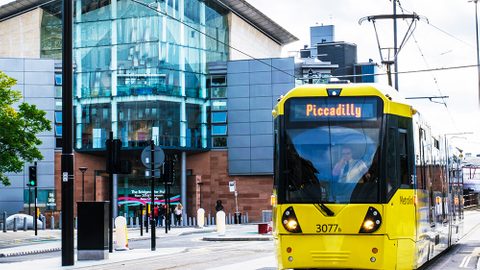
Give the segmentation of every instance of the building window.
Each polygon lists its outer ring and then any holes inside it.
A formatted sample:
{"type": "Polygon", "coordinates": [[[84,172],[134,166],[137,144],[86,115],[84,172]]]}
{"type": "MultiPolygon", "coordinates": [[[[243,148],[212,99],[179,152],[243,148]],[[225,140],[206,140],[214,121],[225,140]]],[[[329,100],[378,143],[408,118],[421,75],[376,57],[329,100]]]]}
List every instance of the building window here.
{"type": "Polygon", "coordinates": [[[227,126],[225,125],[213,125],[212,128],[212,136],[223,135],[227,135],[227,126]]]}
{"type": "Polygon", "coordinates": [[[55,76],[55,85],[57,86],[61,86],[62,84],[62,74],[60,74],[56,73],[55,76]]]}
{"type": "Polygon", "coordinates": [[[212,144],[214,148],[225,148],[227,145],[227,137],[223,136],[218,136],[220,137],[213,137],[213,142],[212,144]]]}
{"type": "Polygon", "coordinates": [[[227,109],[227,101],[225,100],[213,100],[212,103],[212,111],[226,111],[227,109]]]}
{"type": "Polygon", "coordinates": [[[62,118],[62,112],[56,111],[55,112],[55,123],[57,124],[61,124],[63,119],[62,118]]]}
{"type": "Polygon", "coordinates": [[[227,112],[213,112],[212,115],[212,123],[226,123],[227,119],[227,112]]]}
{"type": "Polygon", "coordinates": [[[56,124],[55,127],[55,134],[57,137],[61,137],[62,135],[62,125],[60,124],[56,124]]]}

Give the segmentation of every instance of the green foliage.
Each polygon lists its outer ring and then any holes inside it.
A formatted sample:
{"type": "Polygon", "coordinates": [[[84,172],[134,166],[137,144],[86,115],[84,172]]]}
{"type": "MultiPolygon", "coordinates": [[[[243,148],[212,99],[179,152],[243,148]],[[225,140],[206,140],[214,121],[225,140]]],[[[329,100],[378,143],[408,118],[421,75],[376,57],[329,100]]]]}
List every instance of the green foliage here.
{"type": "Polygon", "coordinates": [[[36,105],[32,105],[25,103],[18,103],[22,97],[21,93],[11,89],[16,83],[16,80],[7,76],[6,74],[0,71],[0,167],[0,182],[7,186],[10,185],[9,179],[4,174],[8,172],[22,172],[25,161],[30,163],[36,160],[41,160],[43,157],[37,147],[42,143],[36,135],[41,132],[51,130],[50,122],[45,116],[47,112],[37,109],[36,105]]]}

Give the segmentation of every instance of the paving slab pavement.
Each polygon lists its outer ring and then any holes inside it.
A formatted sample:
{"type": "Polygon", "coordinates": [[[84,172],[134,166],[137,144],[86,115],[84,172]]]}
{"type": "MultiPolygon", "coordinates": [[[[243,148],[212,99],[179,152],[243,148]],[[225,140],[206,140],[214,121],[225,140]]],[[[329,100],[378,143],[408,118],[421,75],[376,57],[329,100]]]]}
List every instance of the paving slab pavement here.
{"type": "MultiPolygon", "coordinates": [[[[19,256],[52,252],[61,250],[61,230],[47,230],[38,232],[38,236],[34,236],[32,231],[23,231],[0,233],[0,257],[6,257],[19,256]]],[[[266,241],[271,240],[271,235],[259,235],[257,232],[257,224],[243,224],[241,225],[227,225],[226,235],[217,235],[215,226],[210,226],[202,228],[190,227],[172,227],[168,234],[165,234],[164,228],[157,228],[156,233],[156,238],[159,239],[167,237],[194,234],[205,234],[203,241],[266,241]]],[[[128,231],[128,237],[129,241],[147,240],[151,238],[150,233],[143,232],[143,237],[140,233],[140,229],[130,228],[128,231]]]]}

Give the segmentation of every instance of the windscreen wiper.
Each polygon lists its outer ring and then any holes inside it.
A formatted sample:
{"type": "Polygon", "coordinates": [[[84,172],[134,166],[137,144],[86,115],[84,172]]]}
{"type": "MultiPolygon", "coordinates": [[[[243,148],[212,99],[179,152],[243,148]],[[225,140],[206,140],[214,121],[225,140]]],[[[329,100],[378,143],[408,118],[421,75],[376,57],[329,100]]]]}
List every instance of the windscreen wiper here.
{"type": "Polygon", "coordinates": [[[328,216],[334,216],[335,214],[331,209],[327,207],[324,203],[320,202],[321,203],[315,204],[315,207],[321,212],[327,215],[328,216]]]}

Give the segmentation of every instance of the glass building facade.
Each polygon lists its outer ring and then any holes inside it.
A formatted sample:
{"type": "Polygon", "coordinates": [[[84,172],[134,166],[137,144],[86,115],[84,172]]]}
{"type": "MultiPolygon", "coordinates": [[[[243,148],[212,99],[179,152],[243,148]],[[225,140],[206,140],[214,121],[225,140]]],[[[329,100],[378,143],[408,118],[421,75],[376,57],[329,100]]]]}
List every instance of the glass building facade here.
{"type": "MultiPolygon", "coordinates": [[[[228,10],[222,7],[215,1],[182,0],[142,1],[146,6],[133,1],[101,1],[79,0],[75,2],[74,29],[74,97],[75,147],[77,151],[103,150],[110,131],[123,142],[123,146],[132,149],[144,146],[146,140],[154,139],[157,145],[181,149],[209,149],[212,145],[210,118],[210,88],[219,86],[215,79],[208,75],[207,62],[228,61],[228,10]]],[[[41,28],[41,57],[61,59],[61,1],[56,1],[44,6],[41,28]]],[[[215,134],[222,133],[221,126],[216,125],[213,129],[215,134]]],[[[217,99],[224,85],[215,92],[217,99]]]]}
{"type": "MultiPolygon", "coordinates": [[[[153,139],[157,145],[165,149],[177,159],[176,168],[180,172],[182,152],[209,150],[214,140],[216,146],[225,147],[217,142],[226,136],[226,120],[222,113],[215,113],[215,126],[211,124],[212,110],[218,111],[217,105],[211,103],[211,87],[215,88],[215,98],[225,98],[225,82],[220,82],[208,74],[207,63],[228,60],[229,43],[228,10],[219,5],[217,1],[179,0],[142,1],[141,4],[131,0],[107,1],[77,0],[74,4],[74,85],[73,89],[74,103],[74,146],[76,151],[90,153],[105,150],[105,142],[111,131],[114,138],[121,139],[123,148],[132,151],[129,157],[133,164],[133,174],[118,177],[118,194],[119,213],[133,214],[135,206],[147,202],[149,181],[145,178],[145,169],[139,161],[140,151],[153,139]]],[[[43,6],[43,16],[41,26],[41,57],[61,59],[61,1],[56,1],[43,6]]],[[[181,182],[178,178],[171,188],[173,202],[180,200],[181,182]]],[[[164,187],[156,187],[155,193],[160,203],[163,199],[164,187]]]]}
{"type": "Polygon", "coordinates": [[[228,32],[227,11],[211,1],[185,0],[145,1],[149,8],[132,1],[83,1],[76,1],[74,33],[74,61],[76,68],[74,73],[75,111],[75,146],[77,150],[103,149],[108,134],[111,130],[115,138],[121,139],[124,147],[131,148],[144,147],[147,140],[154,139],[157,145],[182,149],[183,148],[205,149],[211,146],[208,123],[209,97],[207,90],[207,77],[206,64],[210,61],[226,61],[228,57],[228,32]]]}

